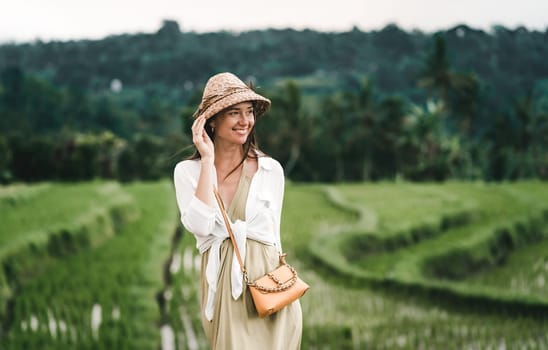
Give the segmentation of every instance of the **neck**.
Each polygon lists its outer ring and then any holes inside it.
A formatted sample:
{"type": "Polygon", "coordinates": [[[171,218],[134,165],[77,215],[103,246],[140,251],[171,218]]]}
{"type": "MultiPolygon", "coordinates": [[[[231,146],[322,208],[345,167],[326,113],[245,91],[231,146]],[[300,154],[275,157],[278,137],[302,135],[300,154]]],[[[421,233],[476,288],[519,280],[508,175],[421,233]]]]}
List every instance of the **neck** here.
{"type": "Polygon", "coordinates": [[[237,166],[241,161],[243,157],[243,146],[238,144],[223,144],[219,143],[215,143],[215,165],[218,169],[220,168],[224,169],[229,168],[228,170],[230,170],[237,166]]]}

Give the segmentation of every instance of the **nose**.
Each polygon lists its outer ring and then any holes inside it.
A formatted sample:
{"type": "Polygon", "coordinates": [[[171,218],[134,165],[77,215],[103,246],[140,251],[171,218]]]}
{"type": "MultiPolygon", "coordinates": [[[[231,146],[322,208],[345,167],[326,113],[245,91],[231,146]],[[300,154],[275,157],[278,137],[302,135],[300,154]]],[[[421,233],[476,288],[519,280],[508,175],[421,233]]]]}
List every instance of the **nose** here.
{"type": "Polygon", "coordinates": [[[239,118],[238,121],[239,124],[248,125],[251,121],[253,118],[252,116],[251,118],[247,116],[243,113],[241,113],[239,118]]]}

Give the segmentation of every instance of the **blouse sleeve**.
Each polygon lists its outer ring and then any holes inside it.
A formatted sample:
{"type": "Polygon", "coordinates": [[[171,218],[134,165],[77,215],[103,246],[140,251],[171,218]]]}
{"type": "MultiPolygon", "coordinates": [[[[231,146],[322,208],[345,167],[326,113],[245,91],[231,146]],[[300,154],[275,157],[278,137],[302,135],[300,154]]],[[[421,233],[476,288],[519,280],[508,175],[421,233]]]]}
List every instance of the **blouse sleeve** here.
{"type": "Polygon", "coordinates": [[[281,215],[283,203],[285,184],[284,170],[278,162],[275,162],[276,166],[273,168],[275,169],[274,186],[275,189],[273,197],[275,204],[276,211],[274,213],[274,228],[278,246],[279,252],[282,253],[283,251],[281,241],[280,227],[281,225],[281,215]]]}
{"type": "Polygon", "coordinates": [[[174,183],[177,202],[181,217],[181,222],[187,230],[196,236],[207,236],[212,233],[215,222],[215,210],[203,202],[195,196],[196,184],[197,179],[193,179],[182,162],[176,165],[174,172],[174,183]]]}

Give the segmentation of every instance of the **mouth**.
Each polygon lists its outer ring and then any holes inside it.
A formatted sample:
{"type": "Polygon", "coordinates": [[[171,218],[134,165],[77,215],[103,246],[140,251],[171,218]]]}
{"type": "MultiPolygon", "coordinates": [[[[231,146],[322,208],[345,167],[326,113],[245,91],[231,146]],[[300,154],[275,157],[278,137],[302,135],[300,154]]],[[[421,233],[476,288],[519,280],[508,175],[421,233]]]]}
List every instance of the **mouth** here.
{"type": "Polygon", "coordinates": [[[247,135],[247,134],[249,130],[249,128],[233,128],[235,129],[231,129],[235,132],[240,135],[247,135]]]}

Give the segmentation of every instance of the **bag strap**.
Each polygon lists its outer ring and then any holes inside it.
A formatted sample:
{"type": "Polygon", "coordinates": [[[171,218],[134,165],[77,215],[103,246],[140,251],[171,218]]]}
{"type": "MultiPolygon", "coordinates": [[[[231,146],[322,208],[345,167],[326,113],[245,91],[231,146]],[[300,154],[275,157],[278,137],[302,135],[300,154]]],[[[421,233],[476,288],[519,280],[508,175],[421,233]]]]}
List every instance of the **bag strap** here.
{"type": "Polygon", "coordinates": [[[214,188],[213,190],[214,194],[222,213],[224,221],[234,248],[234,252],[235,252],[243,274],[247,283],[247,272],[243,262],[237,245],[235,239],[229,220],[227,216],[225,208],[221,198],[217,190],[214,188]]]}

